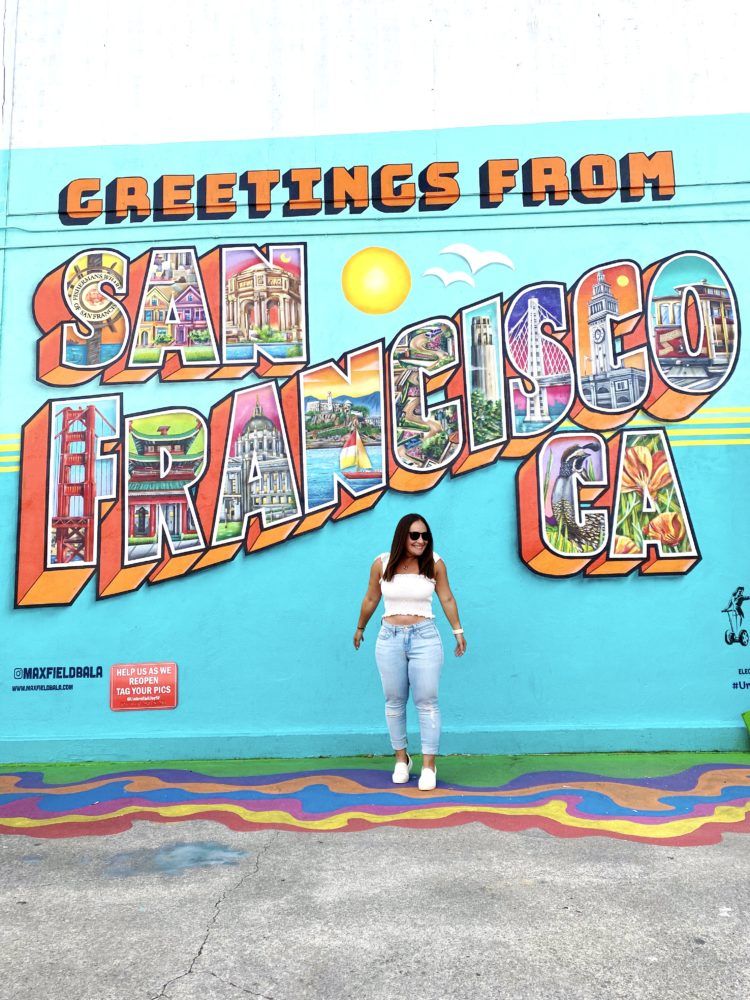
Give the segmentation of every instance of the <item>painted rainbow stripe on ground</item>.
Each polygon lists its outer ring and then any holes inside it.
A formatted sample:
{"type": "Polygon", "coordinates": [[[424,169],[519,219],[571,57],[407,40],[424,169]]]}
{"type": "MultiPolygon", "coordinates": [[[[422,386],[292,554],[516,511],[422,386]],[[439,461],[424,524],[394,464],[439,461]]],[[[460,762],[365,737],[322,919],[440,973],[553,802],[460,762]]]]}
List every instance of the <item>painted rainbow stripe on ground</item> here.
{"type": "Polygon", "coordinates": [[[176,769],[131,770],[62,783],[48,783],[39,771],[0,774],[0,833],[52,838],[111,834],[126,830],[137,820],[172,822],[201,819],[219,822],[235,830],[276,829],[319,832],[355,831],[387,825],[427,828],[479,822],[497,830],[512,831],[536,827],[560,837],[605,836],[673,846],[717,843],[725,832],[750,833],[750,763],[699,763],[675,773],[654,777],[606,776],[576,771],[534,771],[520,774],[497,786],[470,786],[443,782],[431,793],[419,793],[414,780],[407,786],[393,786],[388,770],[365,768],[320,769],[239,777],[176,769]]]}

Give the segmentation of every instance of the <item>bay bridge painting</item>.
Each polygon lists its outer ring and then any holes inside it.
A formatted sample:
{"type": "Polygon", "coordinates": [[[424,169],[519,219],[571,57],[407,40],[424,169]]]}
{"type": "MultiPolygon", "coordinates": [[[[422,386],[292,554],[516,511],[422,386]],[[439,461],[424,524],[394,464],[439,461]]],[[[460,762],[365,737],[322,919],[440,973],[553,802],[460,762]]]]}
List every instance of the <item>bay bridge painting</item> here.
{"type": "Polygon", "coordinates": [[[564,298],[561,286],[551,283],[518,294],[511,304],[507,318],[507,351],[510,361],[518,370],[526,373],[533,383],[532,391],[526,391],[520,378],[512,381],[512,416],[515,436],[531,436],[544,430],[562,416],[570,403],[573,391],[570,360],[564,350],[549,335],[550,329],[561,329],[564,325],[564,298]],[[549,328],[544,334],[545,324],[549,328]]]}
{"type": "Polygon", "coordinates": [[[95,565],[97,498],[114,497],[116,486],[114,481],[115,465],[113,457],[99,457],[101,442],[116,439],[119,424],[118,401],[111,399],[88,398],[77,401],[75,405],[60,403],[53,404],[52,416],[53,432],[51,455],[52,474],[49,478],[48,515],[48,566],[75,563],[95,565]]]}

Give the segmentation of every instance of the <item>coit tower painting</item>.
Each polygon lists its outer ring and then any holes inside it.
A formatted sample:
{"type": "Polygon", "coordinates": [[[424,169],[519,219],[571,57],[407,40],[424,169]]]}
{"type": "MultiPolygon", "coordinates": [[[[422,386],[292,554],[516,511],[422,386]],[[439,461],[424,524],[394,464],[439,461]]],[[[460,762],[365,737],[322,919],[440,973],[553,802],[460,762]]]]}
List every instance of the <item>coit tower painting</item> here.
{"type": "Polygon", "coordinates": [[[472,390],[481,392],[487,401],[496,401],[500,399],[497,371],[497,361],[495,352],[493,328],[490,317],[481,315],[472,317],[471,328],[471,372],[472,390]]]}

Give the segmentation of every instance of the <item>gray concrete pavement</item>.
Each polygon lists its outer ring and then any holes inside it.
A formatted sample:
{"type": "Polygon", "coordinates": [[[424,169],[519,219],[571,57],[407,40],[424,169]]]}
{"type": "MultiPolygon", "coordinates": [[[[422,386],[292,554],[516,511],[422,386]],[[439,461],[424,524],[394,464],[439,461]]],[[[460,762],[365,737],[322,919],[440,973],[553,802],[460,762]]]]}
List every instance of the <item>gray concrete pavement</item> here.
{"type": "Polygon", "coordinates": [[[0,837],[0,998],[10,1000],[233,1000],[245,996],[283,1000],[499,999],[543,1000],[710,1000],[746,1000],[750,995],[750,840],[728,834],[721,845],[691,848],[658,847],[601,838],[558,839],[541,832],[501,833],[479,825],[433,830],[382,829],[350,834],[235,833],[217,825],[189,822],[172,825],[140,824],[116,837],[40,840],[23,837],[0,837]]]}

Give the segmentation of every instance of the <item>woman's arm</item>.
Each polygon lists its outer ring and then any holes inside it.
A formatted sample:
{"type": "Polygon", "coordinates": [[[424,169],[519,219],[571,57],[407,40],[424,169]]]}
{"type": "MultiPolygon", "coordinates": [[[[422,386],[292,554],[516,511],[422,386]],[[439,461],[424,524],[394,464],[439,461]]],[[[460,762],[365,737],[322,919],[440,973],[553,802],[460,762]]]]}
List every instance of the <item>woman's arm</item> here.
{"type": "Polygon", "coordinates": [[[441,560],[435,563],[435,577],[436,591],[442,607],[456,636],[455,656],[461,656],[465,652],[467,644],[460,623],[459,615],[456,601],[449,584],[445,562],[441,560]]]}
{"type": "Polygon", "coordinates": [[[353,640],[354,648],[358,649],[362,641],[364,630],[366,626],[381,600],[380,578],[382,566],[379,556],[371,565],[367,590],[361,606],[357,627],[353,640]]]}

